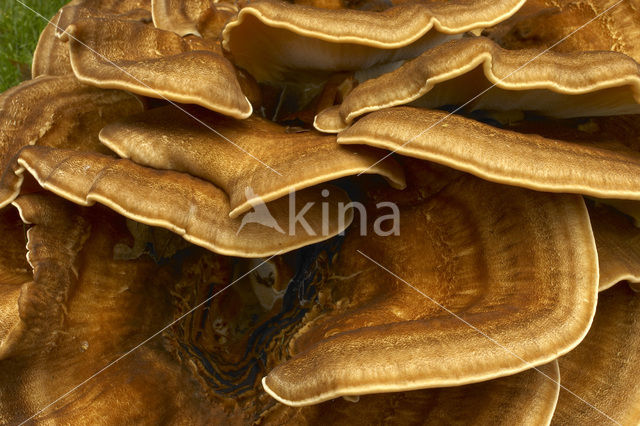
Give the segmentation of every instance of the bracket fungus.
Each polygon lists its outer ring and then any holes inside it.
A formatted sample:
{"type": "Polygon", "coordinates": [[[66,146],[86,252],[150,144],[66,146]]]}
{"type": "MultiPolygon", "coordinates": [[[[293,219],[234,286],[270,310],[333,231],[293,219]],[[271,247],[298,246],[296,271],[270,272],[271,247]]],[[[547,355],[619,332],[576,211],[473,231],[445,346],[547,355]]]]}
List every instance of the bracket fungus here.
{"type": "Polygon", "coordinates": [[[273,369],[263,380],[266,391],[280,401],[293,406],[310,405],[340,396],[399,391],[466,384],[508,375],[546,363],[576,346],[589,329],[597,300],[598,272],[596,249],[585,205],[580,196],[548,194],[501,186],[467,176],[453,182],[429,199],[401,206],[399,236],[372,236],[348,239],[341,250],[343,256],[335,267],[335,275],[352,277],[347,283],[340,281],[325,290],[336,299],[343,299],[335,311],[306,326],[293,345],[294,357],[273,369]],[[398,265],[398,269],[382,270],[368,259],[383,265],[398,265]]]}
{"type": "MultiPolygon", "coordinates": [[[[19,300],[13,300],[20,310],[20,327],[15,329],[13,339],[0,339],[0,423],[12,423],[30,416],[40,408],[95,372],[97,365],[122,353],[153,333],[170,318],[171,312],[163,285],[170,277],[149,259],[122,261],[111,258],[114,245],[130,238],[122,219],[105,209],[85,211],[49,194],[30,194],[22,196],[15,201],[23,219],[32,224],[29,229],[27,247],[33,272],[31,280],[21,287],[19,300]]],[[[203,422],[211,411],[203,402],[204,396],[186,367],[174,362],[170,352],[156,340],[110,368],[90,391],[72,394],[49,412],[36,417],[35,422],[64,421],[74,423],[109,421],[118,423],[140,418],[140,409],[153,411],[144,414],[144,422],[181,421],[203,422]]]]}
{"type": "Polygon", "coordinates": [[[226,194],[215,185],[183,173],[172,171],[161,171],[140,166],[126,159],[118,160],[106,155],[43,147],[25,147],[19,154],[17,162],[21,167],[16,174],[28,171],[43,188],[80,205],[91,205],[98,202],[138,222],[169,229],[193,243],[228,256],[251,257],[264,257],[285,252],[330,238],[343,231],[352,222],[353,212],[339,206],[347,206],[350,201],[344,190],[329,185],[296,192],[294,197],[277,200],[266,206],[274,223],[272,227],[264,224],[229,218],[230,208],[226,194]],[[306,212],[304,221],[299,221],[290,214],[290,210],[306,212]],[[319,204],[314,201],[323,198],[323,203],[319,204]]]}
{"type": "Polygon", "coordinates": [[[575,193],[603,198],[640,200],[640,153],[614,141],[603,140],[599,143],[586,143],[570,142],[498,128],[460,116],[448,116],[447,112],[409,107],[394,107],[375,112],[366,116],[338,135],[338,143],[346,145],[361,144],[391,150],[400,154],[439,163],[495,182],[549,192],[575,193]]]}
{"type": "Polygon", "coordinates": [[[530,111],[546,116],[562,118],[640,113],[640,69],[637,63],[628,56],[614,52],[547,53],[541,56],[538,51],[526,50],[513,51],[502,49],[488,38],[476,37],[452,41],[429,50],[393,71],[362,83],[347,96],[339,107],[332,107],[320,113],[314,123],[318,131],[337,132],[344,129],[356,118],[366,113],[394,106],[408,104],[428,108],[459,105],[467,110],[530,111]]]}
{"type": "Polygon", "coordinates": [[[597,205],[590,208],[590,217],[598,252],[600,275],[600,292],[622,281],[626,281],[636,284],[640,283],[640,230],[634,226],[630,218],[605,205],[597,205]]]}
{"type": "Polygon", "coordinates": [[[637,424],[640,420],[640,414],[635,403],[640,393],[640,386],[637,379],[640,362],[640,340],[638,315],[640,311],[640,296],[629,289],[628,285],[620,284],[599,294],[597,313],[588,335],[577,349],[559,359],[562,384],[566,389],[560,391],[560,395],[553,424],[565,424],[569,423],[592,424],[604,422],[602,412],[610,416],[608,420],[620,424],[637,424]],[[583,398],[594,403],[591,407],[574,398],[567,390],[571,390],[583,398]],[[618,394],[614,389],[624,389],[623,395],[618,394]]]}
{"type": "Polygon", "coordinates": [[[57,14],[52,18],[41,34],[34,52],[31,69],[33,78],[42,75],[64,75],[73,73],[69,56],[69,51],[64,32],[68,26],[84,18],[92,18],[99,17],[143,21],[151,21],[148,1],[142,0],[109,0],[105,1],[87,0],[75,0],[59,10],[57,14]]]}
{"type": "Polygon", "coordinates": [[[5,424],[430,424],[638,424],[638,323],[640,268],[640,56],[634,43],[640,27],[638,0],[378,0],[74,0],[60,9],[41,33],[32,62],[32,79],[0,94],[0,318],[0,423],[5,424]]]}
{"type": "Polygon", "coordinates": [[[250,72],[259,81],[281,81],[303,71],[314,72],[330,72],[356,70],[415,57],[426,49],[471,30],[485,28],[496,24],[512,15],[524,4],[524,0],[502,0],[496,1],[474,0],[442,2],[407,2],[380,12],[345,9],[322,9],[276,1],[256,1],[240,9],[238,15],[227,24],[223,31],[223,47],[230,52],[236,64],[250,72]]]}
{"type": "Polygon", "coordinates": [[[638,9],[640,5],[637,0],[626,0],[622,2],[615,0],[572,0],[568,1],[552,0],[529,0],[520,10],[509,19],[486,31],[486,34],[507,49],[535,48],[539,49],[550,48],[561,52],[593,50],[612,51],[623,53],[637,60],[640,59],[640,50],[635,41],[640,34],[640,20],[638,16],[638,9]],[[557,42],[564,39],[562,43],[557,42]]]}
{"type": "Polygon", "coordinates": [[[109,152],[98,142],[97,133],[101,128],[111,121],[143,110],[144,104],[140,99],[130,93],[114,90],[105,90],[83,85],[72,76],[43,76],[23,83],[7,91],[0,96],[0,208],[12,201],[18,193],[23,178],[11,172],[16,165],[14,158],[23,147],[33,145],[104,152],[109,152]]]}
{"type": "Polygon", "coordinates": [[[269,202],[286,195],[290,192],[332,180],[362,172],[379,174],[385,177],[394,188],[403,189],[405,184],[402,168],[392,159],[383,159],[383,153],[366,148],[344,149],[337,144],[335,137],[322,135],[315,132],[287,133],[285,128],[267,120],[255,117],[240,121],[226,118],[202,109],[191,108],[184,112],[170,106],[152,110],[108,125],[100,133],[100,141],[123,158],[128,158],[139,164],[155,168],[182,171],[209,181],[220,187],[229,195],[231,207],[230,217],[234,218],[250,210],[256,201],[269,202]],[[245,188],[251,188],[254,194],[248,197],[245,188]],[[216,151],[216,156],[208,157],[206,153],[216,151]],[[211,128],[216,129],[217,134],[212,132],[211,128]]]}
{"type": "Polygon", "coordinates": [[[155,27],[163,30],[172,31],[181,36],[192,35],[203,37],[218,37],[225,23],[234,16],[237,11],[237,7],[234,3],[212,2],[208,0],[182,1],[172,0],[151,0],[151,6],[152,16],[155,27]]]}
{"type": "Polygon", "coordinates": [[[147,96],[185,103],[193,103],[236,118],[246,118],[252,114],[251,104],[242,91],[233,66],[222,54],[216,44],[195,38],[184,39],[174,33],[150,27],[141,22],[96,18],[78,21],[67,28],[70,58],[74,73],[81,82],[99,87],[120,89],[147,96]]]}

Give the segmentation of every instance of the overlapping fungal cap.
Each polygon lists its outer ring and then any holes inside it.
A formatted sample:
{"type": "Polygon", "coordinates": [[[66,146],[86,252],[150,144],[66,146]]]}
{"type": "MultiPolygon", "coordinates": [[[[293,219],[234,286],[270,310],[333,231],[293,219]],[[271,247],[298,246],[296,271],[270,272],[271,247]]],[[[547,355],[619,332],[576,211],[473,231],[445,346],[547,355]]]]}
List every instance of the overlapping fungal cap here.
{"type": "Polygon", "coordinates": [[[576,395],[572,395],[562,388],[552,424],[601,424],[613,421],[625,425],[637,424],[640,420],[640,414],[637,403],[640,392],[640,384],[637,379],[640,367],[640,324],[638,317],[640,310],[640,295],[630,290],[628,286],[620,284],[602,292],[599,296],[597,311],[592,327],[583,342],[573,351],[559,359],[560,370],[562,385],[576,395]],[[574,396],[579,395],[581,400],[574,396]]]}
{"type": "Polygon", "coordinates": [[[325,136],[314,131],[288,132],[286,128],[256,116],[241,121],[230,119],[200,108],[188,108],[187,113],[168,105],[109,125],[100,132],[100,141],[123,158],[128,158],[139,164],[155,168],[182,171],[214,183],[229,195],[231,211],[230,216],[234,218],[249,210],[255,201],[268,202],[284,196],[291,192],[342,177],[364,172],[381,174],[396,188],[403,189],[405,184],[402,168],[392,159],[382,160],[384,152],[362,147],[350,149],[338,145],[334,136],[325,136]],[[372,163],[381,163],[369,169],[372,163]]]}
{"type": "Polygon", "coordinates": [[[233,15],[237,10],[237,6],[232,3],[213,3],[208,0],[192,0],[188,1],[168,0],[152,0],[151,5],[152,9],[153,22],[155,27],[161,29],[175,32],[181,36],[192,35],[216,38],[219,36],[223,26],[233,15]]]}
{"type": "Polygon", "coordinates": [[[56,36],[62,40],[66,40],[64,33],[69,26],[81,20],[95,18],[122,20],[130,20],[148,23],[152,21],[150,0],[73,0],[60,10],[60,16],[55,27],[56,32],[56,36]]]}
{"type": "Polygon", "coordinates": [[[111,121],[143,111],[143,103],[135,96],[122,91],[101,89],[80,84],[73,76],[44,76],[25,82],[0,94],[0,208],[8,204],[17,194],[23,178],[14,174],[11,169],[15,166],[14,157],[23,146],[40,145],[59,148],[76,149],[100,152],[109,152],[98,140],[98,131],[111,121]]]}
{"type": "Polygon", "coordinates": [[[546,53],[530,50],[507,51],[501,48],[486,37],[475,37],[452,41],[429,50],[393,71],[363,83],[350,92],[341,105],[327,109],[316,116],[315,127],[321,131],[334,132],[342,130],[356,118],[366,113],[393,106],[409,104],[426,108],[458,106],[467,110],[530,111],[546,116],[561,118],[640,113],[640,72],[638,64],[628,56],[614,52],[546,53]]]}
{"type": "Polygon", "coordinates": [[[226,25],[223,32],[223,47],[231,53],[234,63],[250,72],[260,82],[289,80],[315,73],[355,70],[414,57],[426,49],[470,30],[492,26],[512,15],[522,6],[524,0],[504,0],[496,1],[474,0],[459,1],[407,3],[379,12],[342,9],[323,9],[274,1],[256,1],[242,8],[237,16],[226,25]]]}
{"type": "Polygon", "coordinates": [[[279,405],[266,412],[261,419],[264,424],[293,424],[302,425],[331,424],[370,424],[385,419],[391,419],[398,424],[462,424],[471,425],[504,424],[534,425],[549,424],[555,408],[560,388],[560,378],[557,361],[539,367],[539,372],[533,369],[515,375],[472,385],[407,392],[361,396],[354,402],[340,399],[305,407],[289,407],[279,405]]]}
{"type": "Polygon", "coordinates": [[[33,56],[31,68],[32,78],[35,78],[41,75],[65,75],[73,73],[70,62],[68,49],[67,45],[56,36],[56,30],[62,11],[59,11],[50,21],[40,35],[33,56]]]}
{"type": "Polygon", "coordinates": [[[636,42],[640,34],[640,13],[638,0],[627,0],[620,2],[613,0],[574,0],[570,1],[546,0],[529,0],[518,12],[509,19],[486,31],[487,35],[506,48],[511,49],[534,48],[538,49],[551,48],[556,51],[610,50],[626,54],[640,61],[640,51],[636,42]]]}
{"type": "Polygon", "coordinates": [[[241,88],[233,65],[225,58],[215,43],[194,37],[184,39],[175,33],[157,29],[139,22],[98,18],[80,20],[67,28],[70,57],[74,73],[81,82],[103,88],[116,88],[151,97],[165,99],[176,102],[196,104],[235,118],[245,118],[251,115],[252,107],[241,88]]]}
{"type": "Polygon", "coordinates": [[[80,19],[94,17],[108,17],[114,19],[136,20],[142,22],[151,20],[149,2],[144,0],[110,0],[106,1],[86,0],[75,0],[62,7],[50,21],[40,35],[32,60],[32,78],[42,75],[64,75],[73,73],[69,57],[69,51],[67,43],[63,39],[64,31],[67,27],[80,19]]]}
{"type": "Polygon", "coordinates": [[[27,170],[42,187],[77,204],[88,206],[98,202],[135,221],[171,230],[193,243],[223,255],[245,257],[263,257],[285,252],[330,238],[343,231],[352,222],[353,214],[348,205],[350,200],[344,191],[331,185],[319,186],[296,192],[290,197],[280,199],[267,204],[260,202],[253,203],[254,211],[235,219],[229,219],[230,206],[226,194],[213,184],[180,172],[172,171],[160,171],[138,165],[130,161],[93,153],[43,147],[26,147],[19,154],[17,162],[21,167],[15,172],[18,177],[27,170]]]}
{"type": "Polygon", "coordinates": [[[600,291],[606,290],[617,283],[625,280],[635,283],[640,283],[640,229],[636,228],[630,218],[605,205],[597,204],[589,208],[591,223],[597,247],[600,270],[600,291]]]}
{"type": "Polygon", "coordinates": [[[470,119],[441,111],[404,107],[396,107],[374,112],[364,117],[338,136],[339,144],[364,144],[393,151],[399,154],[439,163],[480,177],[495,182],[549,192],[579,193],[596,197],[640,200],[640,153],[614,141],[588,142],[570,142],[498,128],[470,119]]]}
{"type": "MultiPolygon", "coordinates": [[[[19,311],[19,325],[12,330],[14,339],[0,338],[0,422],[10,424],[25,421],[129,350],[151,336],[173,319],[173,310],[168,297],[168,290],[173,279],[171,271],[161,268],[148,258],[120,260],[114,258],[114,246],[132,243],[123,218],[103,208],[82,210],[50,194],[31,194],[19,197],[14,203],[25,221],[32,224],[28,231],[28,256],[33,269],[30,280],[20,288],[19,296],[11,299],[19,311]]],[[[175,359],[160,339],[156,337],[103,371],[80,392],[72,392],[33,419],[37,422],[95,423],[107,420],[117,423],[137,422],[143,412],[145,421],[206,423],[214,416],[224,416],[222,408],[208,405],[202,389],[189,370],[175,359]]]]}
{"type": "Polygon", "coordinates": [[[393,235],[393,223],[386,218],[379,225],[387,234],[369,232],[366,237],[358,237],[359,227],[355,225],[350,228],[331,276],[318,297],[326,310],[313,321],[308,322],[289,346],[293,357],[273,369],[263,380],[264,389],[279,401],[292,406],[311,405],[337,397],[467,384],[513,374],[550,361],[574,348],[588,332],[595,309],[598,287],[597,254],[586,208],[581,196],[543,193],[493,184],[467,175],[449,184],[430,198],[417,198],[398,204],[398,235],[393,235]]]}

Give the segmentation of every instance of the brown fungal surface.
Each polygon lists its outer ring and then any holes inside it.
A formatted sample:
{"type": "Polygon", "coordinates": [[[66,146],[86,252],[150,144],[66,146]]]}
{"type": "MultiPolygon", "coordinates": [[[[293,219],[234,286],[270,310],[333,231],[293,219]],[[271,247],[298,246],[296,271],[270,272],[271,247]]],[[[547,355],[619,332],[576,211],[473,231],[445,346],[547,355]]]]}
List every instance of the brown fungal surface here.
{"type": "Polygon", "coordinates": [[[600,292],[607,289],[621,281],[629,281],[635,283],[640,283],[640,230],[633,225],[632,219],[604,205],[596,205],[589,209],[591,222],[598,252],[600,275],[600,292]]]}
{"type": "Polygon", "coordinates": [[[262,0],[252,1],[164,0],[74,0],[60,10],[41,34],[33,59],[32,79],[0,95],[0,386],[0,423],[5,424],[515,424],[638,424],[635,314],[640,278],[640,140],[636,36],[640,14],[637,1],[587,0],[262,0]]]}
{"type": "Polygon", "coordinates": [[[507,49],[536,48],[552,48],[557,51],[611,50],[626,54],[635,59],[640,59],[640,52],[635,41],[640,34],[640,3],[636,0],[627,0],[620,2],[613,0],[528,0],[526,5],[508,20],[487,31],[487,35],[507,49]],[[562,43],[557,42],[564,39],[562,43]]]}
{"type": "Polygon", "coordinates": [[[274,201],[267,206],[275,224],[266,227],[263,223],[243,223],[243,218],[232,219],[228,217],[230,210],[227,198],[223,191],[214,185],[186,174],[173,171],[160,171],[140,166],[128,160],[119,160],[103,155],[42,147],[27,147],[21,151],[17,161],[21,168],[15,173],[22,174],[26,169],[42,187],[80,205],[91,205],[98,202],[138,222],[169,229],[193,243],[228,256],[259,257],[282,253],[329,238],[343,231],[351,222],[353,214],[348,206],[350,200],[344,191],[331,185],[313,188],[295,193],[295,198],[287,198],[274,201]],[[292,222],[289,207],[290,202],[295,203],[296,211],[308,211],[305,222],[292,222]],[[326,196],[319,195],[325,190],[326,196]],[[314,202],[322,199],[323,203],[314,202]]]}
{"type": "Polygon", "coordinates": [[[226,118],[202,109],[189,109],[187,114],[172,106],[152,110],[105,127],[100,134],[101,141],[120,156],[145,166],[186,172],[212,182],[229,194],[231,209],[230,216],[234,218],[250,210],[256,200],[268,202],[284,196],[290,192],[339,178],[363,172],[380,174],[386,178],[393,187],[402,189],[406,186],[402,169],[393,159],[382,160],[383,152],[365,148],[345,149],[337,145],[335,137],[322,135],[315,132],[287,133],[286,128],[255,116],[241,121],[226,118]],[[253,195],[247,197],[246,188],[251,188],[253,195]],[[206,156],[211,151],[216,152],[216,156],[206,156]],[[380,165],[369,167],[380,160],[380,165]],[[211,132],[212,127],[218,134],[211,132]]]}
{"type": "MultiPolygon", "coordinates": [[[[52,195],[33,194],[21,197],[15,203],[24,219],[32,225],[28,232],[28,256],[33,269],[32,279],[21,287],[19,299],[11,299],[19,307],[20,324],[12,330],[13,335],[0,340],[0,388],[3,396],[0,400],[0,421],[7,423],[26,420],[44,406],[68,391],[124,352],[150,336],[172,318],[164,287],[171,275],[164,273],[149,259],[130,261],[113,259],[112,251],[115,244],[130,241],[122,219],[105,209],[81,210],[52,195]]],[[[174,421],[202,422],[213,410],[204,403],[202,392],[186,367],[178,364],[160,341],[154,340],[107,370],[84,391],[71,394],[50,410],[34,418],[35,422],[99,422],[107,418],[114,422],[127,422],[140,417],[140,409],[153,411],[144,415],[145,422],[174,421]]]]}
{"type": "Polygon", "coordinates": [[[466,384],[508,375],[548,362],[576,346],[588,331],[595,309],[598,286],[597,255],[585,205],[580,196],[547,194],[496,185],[467,176],[450,184],[431,198],[400,206],[400,236],[369,236],[360,238],[348,236],[334,271],[336,275],[351,277],[347,282],[337,281],[324,290],[336,303],[335,311],[307,325],[292,345],[295,356],[272,370],[262,382],[266,391],[280,401],[293,406],[311,405],[340,396],[399,391],[466,384]],[[367,257],[391,269],[383,271],[367,257]]]}
{"type": "Polygon", "coordinates": [[[33,57],[31,69],[32,79],[42,75],[65,75],[73,73],[70,62],[68,49],[67,45],[56,36],[56,32],[58,24],[62,11],[59,11],[51,20],[40,35],[33,57]]]}
{"type": "Polygon", "coordinates": [[[599,294],[597,313],[592,326],[586,338],[576,350],[559,359],[562,384],[593,405],[595,409],[569,394],[562,389],[552,424],[580,423],[585,424],[601,423],[604,417],[597,410],[608,414],[612,420],[625,425],[637,424],[640,419],[640,412],[636,403],[640,389],[637,379],[639,364],[638,356],[640,344],[638,330],[638,313],[640,309],[640,296],[621,283],[599,294]],[[614,389],[623,390],[623,394],[619,394],[614,389]]]}
{"type": "Polygon", "coordinates": [[[264,414],[260,424],[288,424],[311,425],[325,423],[346,425],[362,423],[367,420],[388,419],[401,424],[500,424],[505,423],[527,425],[548,424],[554,412],[560,388],[560,377],[558,368],[555,361],[541,367],[511,376],[472,385],[389,394],[370,395],[361,397],[355,403],[342,398],[312,406],[291,408],[280,404],[264,414]]]}
{"type": "Polygon", "coordinates": [[[0,98],[0,207],[7,205],[18,193],[23,177],[14,174],[12,168],[16,166],[15,157],[23,146],[40,145],[59,148],[78,149],[105,152],[109,151],[99,144],[97,133],[102,127],[112,120],[143,111],[143,102],[132,94],[120,91],[94,88],[80,83],[72,76],[44,76],[23,83],[3,93],[0,98]]]}
{"type": "Polygon", "coordinates": [[[152,28],[140,22],[97,18],[78,21],[67,28],[71,63],[76,77],[84,83],[104,88],[111,88],[127,90],[137,94],[184,103],[193,103],[236,118],[245,118],[252,114],[252,106],[242,91],[233,66],[222,54],[215,44],[194,38],[184,39],[174,33],[152,28]]]}
{"type": "Polygon", "coordinates": [[[338,136],[338,144],[364,144],[393,151],[399,154],[439,163],[491,181],[543,191],[577,193],[601,198],[640,199],[640,153],[615,141],[585,142],[570,142],[498,128],[459,116],[448,116],[447,112],[407,107],[395,107],[375,112],[364,117],[338,136]]]}
{"type": "Polygon", "coordinates": [[[207,0],[181,1],[174,0],[152,0],[151,5],[154,27],[161,29],[174,32],[181,36],[192,35],[203,37],[213,37],[217,38],[224,25],[237,11],[237,7],[234,3],[214,2],[207,0]]]}
{"type": "Polygon", "coordinates": [[[625,55],[613,52],[547,53],[541,56],[539,51],[529,50],[508,51],[501,48],[487,38],[478,37],[452,41],[429,50],[393,71],[363,83],[352,91],[339,106],[321,112],[313,122],[319,131],[334,132],[342,130],[356,118],[366,113],[393,106],[409,104],[426,108],[456,105],[464,106],[465,110],[520,110],[531,111],[547,116],[560,118],[624,114],[636,114],[640,112],[640,72],[637,62],[625,55]]]}
{"type": "Polygon", "coordinates": [[[14,329],[19,326],[20,320],[17,301],[19,296],[21,287],[32,279],[30,268],[25,257],[25,235],[20,219],[15,209],[5,209],[0,212],[0,231],[3,238],[0,260],[0,348],[4,347],[3,343],[14,329]]]}
{"type": "Polygon", "coordinates": [[[84,18],[93,18],[97,17],[133,20],[144,22],[151,20],[149,1],[142,0],[109,0],[105,1],[87,0],[74,0],[60,10],[50,21],[40,35],[33,57],[31,70],[33,79],[41,75],[65,75],[73,73],[69,56],[69,51],[64,32],[68,26],[84,18]]]}
{"type": "Polygon", "coordinates": [[[426,49],[467,31],[493,25],[507,18],[522,6],[523,0],[484,1],[480,0],[456,1],[443,2],[410,2],[379,12],[337,9],[325,9],[296,5],[275,1],[258,1],[242,8],[236,17],[225,26],[223,33],[223,47],[231,53],[236,64],[253,74],[258,81],[278,81],[304,70],[329,72],[355,70],[414,57],[426,49]]]}

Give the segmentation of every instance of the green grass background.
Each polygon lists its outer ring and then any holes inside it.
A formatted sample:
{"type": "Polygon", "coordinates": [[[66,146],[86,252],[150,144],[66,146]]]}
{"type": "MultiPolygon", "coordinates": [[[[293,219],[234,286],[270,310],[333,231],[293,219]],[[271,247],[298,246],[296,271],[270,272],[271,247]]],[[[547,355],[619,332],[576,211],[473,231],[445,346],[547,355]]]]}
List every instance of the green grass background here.
{"type": "MultiPolygon", "coordinates": [[[[40,32],[46,27],[47,22],[15,0],[0,0],[0,92],[18,84],[22,80],[30,78],[30,66],[32,57],[40,32]]],[[[20,0],[49,20],[59,9],[70,0],[20,0]]]]}

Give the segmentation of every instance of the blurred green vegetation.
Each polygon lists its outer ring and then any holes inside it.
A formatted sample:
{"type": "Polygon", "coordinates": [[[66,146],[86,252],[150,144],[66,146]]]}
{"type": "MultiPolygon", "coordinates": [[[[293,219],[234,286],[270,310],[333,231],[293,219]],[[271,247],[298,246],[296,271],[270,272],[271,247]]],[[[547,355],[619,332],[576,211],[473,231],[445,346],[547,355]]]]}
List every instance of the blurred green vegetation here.
{"type": "MultiPolygon", "coordinates": [[[[30,78],[30,67],[33,53],[40,33],[47,23],[44,19],[24,6],[18,0],[0,0],[0,92],[18,84],[22,80],[30,78]]],[[[19,0],[49,20],[68,0],[19,0]]]]}

